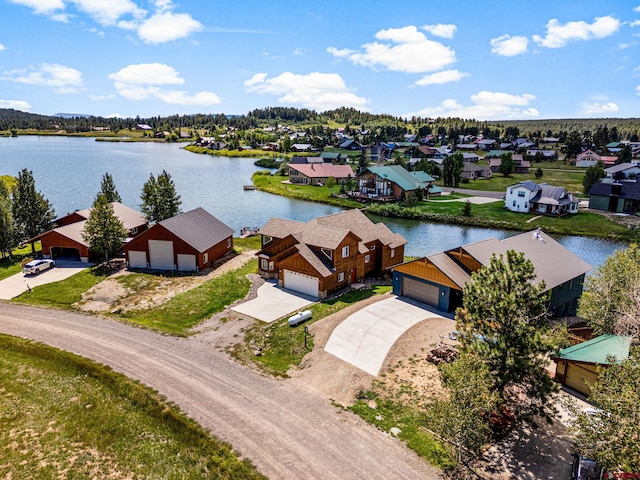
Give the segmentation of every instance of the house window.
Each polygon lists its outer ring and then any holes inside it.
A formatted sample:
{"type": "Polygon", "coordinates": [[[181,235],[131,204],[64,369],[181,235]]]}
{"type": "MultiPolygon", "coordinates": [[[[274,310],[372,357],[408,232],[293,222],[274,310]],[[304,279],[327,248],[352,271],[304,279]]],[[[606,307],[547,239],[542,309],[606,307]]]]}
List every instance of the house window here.
{"type": "Polygon", "coordinates": [[[374,251],[376,247],[375,245],[372,245],[370,248],[371,251],[374,251]]]}
{"type": "Polygon", "coordinates": [[[342,249],[342,258],[345,258],[349,256],[349,246],[344,246],[342,249]]]}
{"type": "Polygon", "coordinates": [[[263,234],[262,240],[262,244],[265,245],[270,242],[272,241],[272,237],[264,235],[263,234]]]}
{"type": "Polygon", "coordinates": [[[518,193],[518,197],[520,197],[524,198],[525,196],[525,192],[523,191],[519,191],[518,193]]]}
{"type": "Polygon", "coordinates": [[[138,228],[136,227],[135,227],[131,229],[130,232],[133,236],[134,235],[138,232],[138,228]]]}
{"type": "Polygon", "coordinates": [[[268,260],[266,259],[261,259],[261,269],[264,270],[268,270],[268,260]]]}
{"type": "Polygon", "coordinates": [[[513,205],[515,208],[516,204],[516,200],[513,201],[513,205]]]}
{"type": "Polygon", "coordinates": [[[209,263],[208,262],[208,254],[206,251],[203,255],[203,264],[209,263]]]}
{"type": "Polygon", "coordinates": [[[228,240],[227,238],[227,248],[231,248],[232,240],[230,237],[228,240]]]}
{"type": "Polygon", "coordinates": [[[345,276],[344,272],[341,272],[339,273],[337,278],[338,282],[343,282],[345,277],[345,276]]]}
{"type": "Polygon", "coordinates": [[[528,204],[529,203],[525,202],[524,207],[526,209],[528,209],[528,204]]]}
{"type": "Polygon", "coordinates": [[[333,251],[329,249],[323,248],[321,250],[322,252],[327,258],[332,259],[332,255],[333,251]]]}
{"type": "Polygon", "coordinates": [[[371,255],[367,254],[365,256],[365,263],[369,263],[370,261],[370,256],[371,255]]]}
{"type": "Polygon", "coordinates": [[[393,258],[395,255],[395,249],[391,249],[390,253],[390,257],[393,258]]]}

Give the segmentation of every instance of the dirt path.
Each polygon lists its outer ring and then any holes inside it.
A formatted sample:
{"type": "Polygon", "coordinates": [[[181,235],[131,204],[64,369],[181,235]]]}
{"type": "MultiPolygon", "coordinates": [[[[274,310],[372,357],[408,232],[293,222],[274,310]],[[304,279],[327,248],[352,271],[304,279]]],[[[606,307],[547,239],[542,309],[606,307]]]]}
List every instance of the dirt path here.
{"type": "Polygon", "coordinates": [[[336,408],[322,396],[295,382],[285,382],[261,375],[235,363],[206,341],[206,334],[185,338],[175,338],[92,316],[12,305],[0,302],[0,331],[45,343],[74,352],[110,366],[115,370],[155,388],[183,411],[217,436],[231,443],[240,454],[252,461],[260,471],[271,478],[295,479],[310,478],[343,480],[350,479],[422,479],[439,478],[439,473],[398,441],[368,425],[354,415],[336,408]]]}

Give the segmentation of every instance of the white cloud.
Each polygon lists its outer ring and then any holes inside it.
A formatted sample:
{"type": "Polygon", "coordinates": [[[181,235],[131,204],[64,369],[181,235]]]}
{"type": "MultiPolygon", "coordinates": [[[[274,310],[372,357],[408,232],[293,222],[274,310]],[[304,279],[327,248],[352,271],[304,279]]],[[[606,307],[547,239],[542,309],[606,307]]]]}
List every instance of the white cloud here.
{"type": "Polygon", "coordinates": [[[433,25],[425,25],[420,28],[430,33],[435,36],[449,39],[453,38],[454,35],[457,29],[457,26],[452,24],[437,24],[433,25]]]}
{"type": "Polygon", "coordinates": [[[36,14],[48,15],[52,14],[55,10],[61,10],[65,8],[65,6],[62,0],[10,0],[12,3],[22,5],[33,9],[36,14]]]}
{"type": "Polygon", "coordinates": [[[528,39],[523,36],[516,36],[512,37],[507,34],[490,40],[491,52],[501,56],[513,56],[525,53],[528,47],[528,39]]]}
{"type": "Polygon", "coordinates": [[[539,116],[539,112],[535,108],[528,106],[536,97],[530,94],[515,95],[498,92],[482,91],[471,96],[472,105],[465,106],[454,99],[445,100],[435,107],[427,107],[417,112],[406,114],[405,117],[417,116],[426,117],[455,117],[480,120],[501,120],[535,118],[539,116]]]}
{"type": "Polygon", "coordinates": [[[618,112],[619,108],[617,104],[611,102],[603,103],[594,102],[590,103],[585,103],[582,109],[582,113],[586,115],[602,114],[606,114],[618,112]]]}
{"type": "Polygon", "coordinates": [[[121,17],[130,15],[134,18],[139,19],[143,18],[146,14],[145,10],[139,8],[136,4],[129,0],[110,0],[106,1],[96,0],[71,0],[77,7],[81,11],[87,14],[100,24],[105,25],[115,25],[121,17]]]}
{"type": "Polygon", "coordinates": [[[640,5],[636,7],[632,10],[635,12],[640,13],[640,5]]]}
{"type": "Polygon", "coordinates": [[[154,15],[139,26],[138,30],[138,34],[143,41],[154,44],[167,42],[186,37],[203,29],[203,25],[188,14],[178,14],[169,12],[154,15]]]}
{"type": "Polygon", "coordinates": [[[628,24],[632,27],[640,26],[640,20],[635,20],[628,24]]]}
{"type": "Polygon", "coordinates": [[[603,17],[596,17],[593,23],[590,24],[583,21],[575,21],[564,24],[560,24],[557,19],[550,19],[546,26],[546,36],[542,37],[537,35],[533,35],[533,39],[538,45],[549,48],[558,48],[563,47],[570,41],[588,40],[607,37],[615,33],[621,27],[621,22],[617,19],[609,16],[603,17]]]}
{"type": "Polygon", "coordinates": [[[181,85],[186,82],[173,67],[158,63],[149,64],[134,64],[123,68],[117,72],[109,74],[108,78],[114,81],[114,86],[117,92],[125,98],[132,100],[141,100],[152,98],[171,104],[186,105],[208,105],[219,104],[221,101],[219,96],[212,92],[199,92],[192,94],[179,90],[160,88],[165,85],[181,85]]]}
{"type": "Polygon", "coordinates": [[[636,87],[636,91],[637,95],[640,95],[640,85],[639,85],[636,87]]]}
{"type": "Polygon", "coordinates": [[[268,79],[266,73],[258,73],[244,83],[247,91],[260,94],[279,95],[278,101],[283,103],[299,105],[304,107],[323,111],[341,107],[352,107],[364,110],[366,106],[370,101],[366,98],[357,96],[352,89],[348,88],[341,77],[337,74],[330,74],[315,72],[304,75],[295,74],[290,72],[286,72],[276,77],[268,79]]]}
{"type": "Polygon", "coordinates": [[[297,47],[299,48],[295,48],[293,52],[293,55],[300,56],[304,55],[306,53],[306,49],[301,48],[297,47]]]}
{"type": "Polygon", "coordinates": [[[25,101],[17,100],[4,100],[0,99],[0,108],[13,109],[23,111],[30,111],[32,107],[30,104],[25,101]]]}
{"type": "Polygon", "coordinates": [[[38,68],[32,67],[28,69],[5,72],[0,76],[0,79],[28,85],[47,86],[53,88],[56,93],[76,93],[84,88],[82,74],[79,70],[61,65],[53,64],[41,64],[38,68]]]}
{"type": "Polygon", "coordinates": [[[6,47],[2,44],[0,42],[0,51],[6,50],[6,47]]]}
{"type": "Polygon", "coordinates": [[[437,72],[433,74],[427,75],[415,82],[415,85],[420,86],[436,84],[443,84],[460,81],[464,77],[469,76],[469,74],[461,71],[455,70],[448,70],[437,72]]]}
{"type": "Polygon", "coordinates": [[[387,43],[375,42],[363,44],[361,51],[356,51],[331,47],[327,48],[327,52],[339,58],[346,58],[357,65],[367,66],[372,68],[381,67],[391,71],[395,71],[407,73],[423,73],[441,70],[456,61],[455,52],[450,48],[438,42],[429,39],[413,25],[401,28],[393,28],[377,32],[375,38],[387,43]]]}

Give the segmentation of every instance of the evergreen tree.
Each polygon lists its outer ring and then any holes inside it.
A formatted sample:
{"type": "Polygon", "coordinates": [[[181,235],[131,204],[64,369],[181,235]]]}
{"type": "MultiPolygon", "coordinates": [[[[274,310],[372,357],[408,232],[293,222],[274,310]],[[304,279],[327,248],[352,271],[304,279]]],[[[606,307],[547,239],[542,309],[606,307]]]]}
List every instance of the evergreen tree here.
{"type": "Polygon", "coordinates": [[[515,162],[512,157],[512,153],[505,153],[501,155],[500,154],[501,162],[499,169],[499,171],[504,177],[508,177],[515,172],[515,162]]]}
{"type": "Polygon", "coordinates": [[[598,161],[594,166],[588,167],[583,178],[584,193],[588,193],[592,186],[603,178],[605,177],[605,168],[603,162],[598,161]]]}
{"type": "Polygon", "coordinates": [[[543,174],[544,174],[542,169],[541,168],[537,168],[535,172],[535,176],[537,180],[538,179],[542,178],[543,174]]]}
{"type": "Polygon", "coordinates": [[[457,311],[456,318],[461,350],[474,355],[487,367],[491,375],[491,391],[497,395],[500,411],[509,411],[517,421],[532,422],[539,416],[551,421],[556,412],[549,399],[557,387],[545,370],[549,353],[555,350],[556,346],[544,323],[546,311],[543,298],[544,282],[533,284],[536,277],[533,264],[521,252],[507,251],[506,259],[493,255],[488,265],[473,273],[471,282],[465,285],[463,295],[463,307],[457,311]]]}
{"type": "Polygon", "coordinates": [[[116,189],[112,176],[108,172],[103,175],[101,185],[100,194],[104,195],[107,199],[109,203],[114,202],[120,202],[122,201],[120,196],[116,189]]]}
{"type": "Polygon", "coordinates": [[[164,170],[156,179],[151,173],[149,180],[143,186],[141,197],[141,210],[149,222],[156,223],[181,213],[180,207],[181,203],[180,196],[176,193],[175,185],[169,173],[164,170]]]}
{"type": "MultiPolygon", "coordinates": [[[[39,192],[35,188],[35,182],[32,172],[24,168],[18,175],[17,183],[12,190],[12,212],[16,234],[18,239],[23,241],[34,237],[48,230],[55,217],[55,211],[49,201],[39,192]]],[[[35,248],[33,242],[31,243],[32,253],[35,253],[35,248]]]]}
{"type": "Polygon", "coordinates": [[[88,243],[91,249],[100,255],[104,256],[105,262],[117,255],[122,251],[122,246],[127,236],[127,230],[114,212],[113,206],[104,194],[99,193],[92,206],[90,215],[85,225],[82,235],[83,239],[88,243]]]}
{"type": "Polygon", "coordinates": [[[627,144],[622,147],[622,148],[617,154],[617,159],[615,163],[618,164],[625,163],[629,163],[632,161],[633,157],[632,151],[630,146],[627,144]]]}
{"type": "Polygon", "coordinates": [[[12,206],[9,191],[4,182],[0,179],[0,256],[3,257],[7,256],[11,259],[12,250],[16,247],[17,243],[12,213],[12,206]]]}

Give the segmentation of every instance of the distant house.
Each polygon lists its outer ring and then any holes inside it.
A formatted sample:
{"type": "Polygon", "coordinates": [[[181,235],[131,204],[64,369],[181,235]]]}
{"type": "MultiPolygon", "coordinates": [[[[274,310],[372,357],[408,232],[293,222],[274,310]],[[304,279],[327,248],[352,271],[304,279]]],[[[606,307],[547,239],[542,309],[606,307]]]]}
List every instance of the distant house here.
{"type": "Polygon", "coordinates": [[[490,139],[481,139],[476,142],[478,149],[482,150],[487,151],[492,149],[496,143],[496,140],[490,139]]]}
{"type": "Polygon", "coordinates": [[[339,145],[340,150],[341,149],[348,150],[364,150],[365,148],[363,145],[353,139],[347,139],[339,145]]]}
{"type": "Polygon", "coordinates": [[[325,163],[336,163],[342,160],[347,160],[349,156],[336,152],[327,152],[323,151],[320,155],[320,157],[323,161],[325,163]]]}
{"type": "Polygon", "coordinates": [[[480,269],[489,265],[493,254],[506,256],[508,249],[524,253],[525,257],[533,263],[536,275],[534,283],[545,282],[545,298],[548,311],[553,316],[575,315],[585,275],[592,267],[541,230],[519,234],[501,241],[494,238],[458,247],[399,265],[393,269],[393,293],[424,303],[446,312],[454,311],[458,307],[462,306],[464,286],[471,281],[472,274],[480,269]]]}
{"type": "MultiPolygon", "coordinates": [[[[288,169],[289,171],[289,182],[297,184],[320,185],[326,185],[328,178],[333,177],[339,184],[350,178],[355,178],[355,174],[350,165],[336,165],[329,163],[311,163],[309,164],[290,164],[288,169]]],[[[317,157],[322,162],[321,158],[317,157]]]]}
{"type": "Polygon", "coordinates": [[[492,172],[490,168],[486,166],[479,166],[473,163],[465,162],[463,165],[461,175],[463,179],[472,180],[482,179],[486,179],[491,178],[492,172]]]}
{"type": "Polygon", "coordinates": [[[433,185],[435,179],[423,171],[409,172],[400,165],[368,167],[358,174],[356,178],[358,187],[358,192],[353,195],[357,198],[382,201],[394,201],[400,199],[405,193],[419,191],[424,193],[428,189],[430,195],[441,193],[441,189],[433,185]]]}
{"type": "MultiPolygon", "coordinates": [[[[530,167],[530,162],[523,159],[523,154],[517,154],[510,152],[505,152],[511,154],[514,162],[514,173],[521,173],[525,174],[529,173],[530,167]]],[[[496,173],[500,171],[500,168],[503,160],[499,157],[492,157],[489,162],[489,166],[492,172],[496,173]]]]}
{"type": "Polygon", "coordinates": [[[298,152],[311,151],[313,147],[312,144],[308,144],[296,143],[292,145],[291,144],[290,150],[296,152],[298,152]]]}
{"type": "Polygon", "coordinates": [[[578,154],[577,155],[575,161],[575,166],[580,167],[590,167],[595,165],[600,160],[604,165],[613,166],[617,160],[617,156],[604,156],[597,153],[591,150],[587,150],[578,154]]]}
{"type": "Polygon", "coordinates": [[[150,131],[154,129],[149,125],[147,124],[137,124],[136,126],[136,130],[150,131]]]}
{"type": "Polygon", "coordinates": [[[589,208],[593,209],[618,213],[622,213],[637,214],[640,210],[640,179],[633,181],[605,181],[595,183],[588,192],[589,198],[589,208]]]}
{"type": "Polygon", "coordinates": [[[590,394],[590,385],[596,383],[602,370],[613,363],[620,363],[628,358],[631,344],[630,337],[608,334],[599,336],[587,341],[566,348],[551,356],[556,365],[555,379],[564,385],[585,395],[590,394]]]}
{"type": "MultiPolygon", "coordinates": [[[[44,258],[78,260],[85,262],[99,260],[100,256],[91,250],[89,245],[82,236],[86,224],[91,214],[91,209],[84,209],[75,211],[55,221],[56,227],[36,237],[29,241],[41,240],[42,254],[44,258]]],[[[147,229],[147,222],[144,215],[118,202],[111,202],[114,213],[122,223],[127,231],[129,237],[127,241],[139,234],[147,229]]]]}
{"type": "Polygon", "coordinates": [[[546,161],[552,161],[557,159],[557,153],[555,150],[537,149],[527,149],[526,152],[526,156],[531,159],[535,160],[546,161]]]}
{"type": "Polygon", "coordinates": [[[276,279],[281,287],[317,298],[323,298],[332,292],[361,281],[365,278],[380,275],[403,261],[406,241],[402,235],[393,233],[382,223],[374,223],[358,209],[352,209],[335,214],[316,218],[307,222],[300,222],[276,218],[269,220],[260,230],[262,248],[257,254],[259,261],[259,273],[263,278],[276,279]]]}
{"type": "Polygon", "coordinates": [[[233,248],[233,230],[201,207],[190,211],[156,223],[125,246],[125,254],[129,268],[138,268],[145,269],[194,272],[209,267],[217,260],[231,252],[233,248]]]}
{"type": "Polygon", "coordinates": [[[635,179],[640,173],[640,165],[637,163],[622,163],[617,165],[612,166],[605,169],[605,176],[615,180],[619,180],[633,178],[635,179]]]}
{"type": "Polygon", "coordinates": [[[469,152],[461,152],[462,157],[464,162],[477,162],[481,159],[480,158],[477,154],[469,152]]]}
{"type": "Polygon", "coordinates": [[[476,144],[472,143],[466,143],[462,144],[457,144],[456,146],[456,150],[458,150],[473,151],[477,149],[477,148],[476,144]]]}
{"type": "Polygon", "coordinates": [[[578,200],[564,188],[552,186],[545,183],[539,184],[528,180],[523,182],[507,187],[505,197],[505,208],[514,212],[537,213],[548,215],[555,215],[574,214],[578,212],[578,200]]]}

